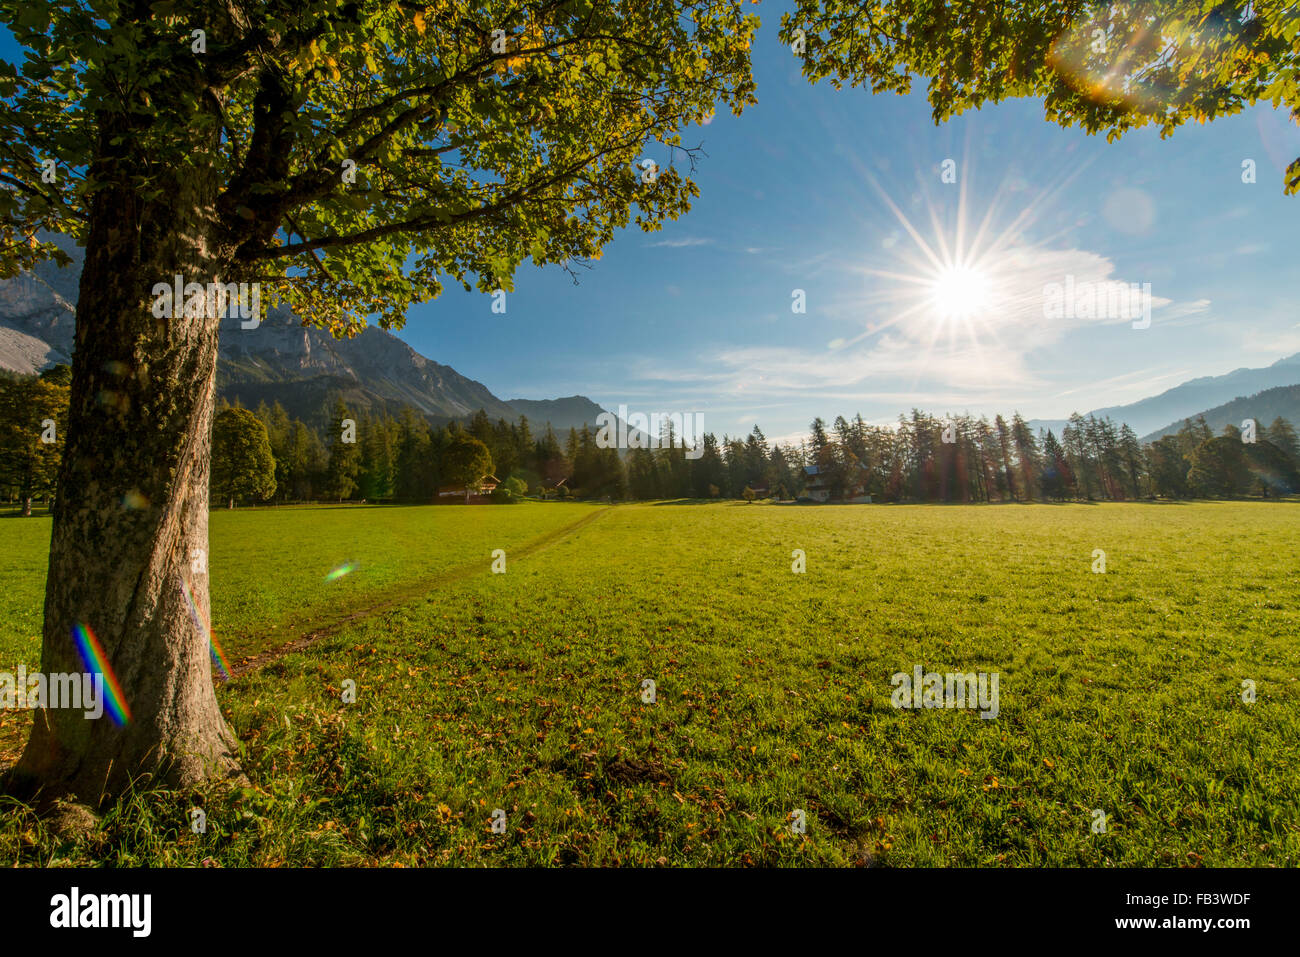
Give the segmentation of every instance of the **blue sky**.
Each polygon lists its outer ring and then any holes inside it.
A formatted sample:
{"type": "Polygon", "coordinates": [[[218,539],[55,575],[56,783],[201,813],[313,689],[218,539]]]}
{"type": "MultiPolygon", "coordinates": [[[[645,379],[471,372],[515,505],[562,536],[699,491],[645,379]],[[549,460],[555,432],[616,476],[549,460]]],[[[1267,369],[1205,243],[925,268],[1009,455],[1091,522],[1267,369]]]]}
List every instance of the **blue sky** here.
{"type": "Polygon", "coordinates": [[[1282,195],[1282,169],[1300,153],[1300,132],[1281,110],[1257,109],[1160,139],[1154,130],[1133,131],[1116,143],[1044,122],[1040,100],[1009,101],[934,126],[922,89],[905,98],[809,84],[776,36],[780,9],[764,3],[754,58],[758,103],[738,118],[725,114],[683,138],[707,151],[696,172],[701,194],[691,212],[656,235],[627,230],[575,287],[560,270],[521,269],[504,315],[492,315],[490,297],[450,289],[438,301],[413,308],[401,336],[418,350],[480,381],[503,398],[585,394],[609,409],[702,411],[707,430],[735,434],[760,424],[771,438],[801,433],[814,416],[853,415],[887,423],[914,405],[935,412],[1022,412],[1028,418],[1053,418],[1143,398],[1196,376],[1267,364],[1300,350],[1296,247],[1300,199],[1282,195]],[[982,261],[984,314],[942,318],[926,307],[931,291],[899,276],[933,280],[936,273],[901,220],[908,220],[932,250],[942,235],[952,250],[964,188],[968,238],[986,215],[1002,249],[982,261]],[[1151,326],[1136,330],[1130,321],[1043,318],[1042,288],[1068,274],[1083,282],[1151,283],[1151,326]],[[949,157],[957,162],[957,184],[941,183],[941,164],[949,157]],[[806,290],[807,314],[791,313],[792,289],[806,290]],[[1241,182],[1245,159],[1256,161],[1256,183],[1241,182]]]}
{"type": "Polygon", "coordinates": [[[623,233],[576,288],[561,272],[524,268],[503,316],[491,314],[489,297],[450,290],[439,301],[412,309],[402,338],[507,398],[585,394],[608,408],[699,410],[711,432],[745,432],[757,421],[771,437],[799,433],[815,415],[861,414],[870,421],[889,421],[914,405],[936,412],[1021,410],[1027,417],[1052,418],[1142,398],[1196,376],[1267,363],[1300,350],[1295,253],[1300,199],[1282,196],[1281,171],[1300,151],[1300,131],[1279,111],[1259,109],[1160,139],[1156,131],[1134,131],[1116,143],[1044,122],[1040,101],[1020,100],[982,109],[935,128],[922,91],[905,98],[809,84],[776,34],[780,11],[765,3],[754,58],[759,103],[737,118],[726,113],[685,139],[708,152],[697,170],[701,194],[690,213],[658,234],[623,233]],[[878,273],[924,276],[917,246],[885,198],[934,246],[936,231],[952,242],[964,185],[968,220],[979,223],[992,207],[995,236],[1029,211],[1007,253],[986,263],[1011,276],[989,303],[992,316],[938,322],[922,308],[890,326],[888,321],[916,301],[903,295],[917,286],[878,273]],[[1070,273],[1080,280],[1151,283],[1151,327],[1137,331],[1129,322],[1048,319],[1022,295],[1070,273]],[[945,158],[957,160],[957,185],[939,182],[945,158]],[[791,313],[791,290],[807,291],[807,314],[791,313]],[[1256,161],[1256,184],[1242,183],[1242,160],[1256,161]]]}
{"type": "MultiPolygon", "coordinates": [[[[586,395],[607,408],[703,412],[706,430],[735,435],[759,423],[771,438],[801,434],[814,416],[854,415],[885,423],[914,406],[934,412],[1021,412],[1028,418],[1051,418],[1135,400],[1195,377],[1269,363],[1300,350],[1297,250],[1300,197],[1282,196],[1282,169],[1300,153],[1300,131],[1282,112],[1262,107],[1203,126],[1187,126],[1163,141],[1153,129],[1131,132],[1117,143],[1045,122],[1039,100],[1010,101],[934,126],[922,87],[908,98],[807,83],[777,32],[782,6],[763,2],[754,59],[758,104],[736,118],[726,112],[683,138],[705,149],[695,176],[702,192],[690,213],[657,234],[623,231],[576,286],[560,269],[521,268],[504,315],[491,312],[491,297],[450,286],[440,300],[412,308],[400,336],[420,352],[482,382],[501,398],[586,395]],[[1042,289],[1068,275],[1077,283],[1150,283],[1151,327],[1135,330],[1127,319],[1044,318],[1042,289]],[[954,252],[963,203],[967,250],[984,219],[983,259],[935,288],[940,272],[921,249],[954,252]],[[976,293],[982,307],[944,316],[942,306],[976,293]],[[956,184],[941,183],[942,162],[956,161],[956,184]],[[795,288],[806,291],[806,314],[790,310],[795,288]],[[1242,183],[1242,162],[1256,163],[1256,183],[1242,183]]],[[[651,149],[646,154],[663,164],[668,153],[651,149]]]]}

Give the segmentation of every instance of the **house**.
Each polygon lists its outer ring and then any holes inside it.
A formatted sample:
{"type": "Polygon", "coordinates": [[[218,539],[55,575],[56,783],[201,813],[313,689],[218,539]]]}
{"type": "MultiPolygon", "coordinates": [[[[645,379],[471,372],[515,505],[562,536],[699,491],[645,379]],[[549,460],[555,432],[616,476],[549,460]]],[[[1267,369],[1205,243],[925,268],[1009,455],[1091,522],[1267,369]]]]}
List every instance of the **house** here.
{"type": "Polygon", "coordinates": [[[816,465],[804,466],[805,484],[805,497],[822,503],[830,501],[830,489],[827,474],[816,465]]]}
{"type": "Polygon", "coordinates": [[[544,485],[541,496],[543,500],[562,496],[568,492],[566,484],[568,478],[567,476],[560,479],[552,485],[544,485]]]}
{"type": "MultiPolygon", "coordinates": [[[[828,470],[822,469],[816,465],[804,467],[805,481],[804,497],[820,503],[825,503],[831,501],[831,478],[828,470]]],[[[854,478],[845,490],[845,494],[839,501],[856,504],[871,503],[873,497],[865,490],[869,472],[865,467],[860,465],[854,478]]]]}
{"type": "Polygon", "coordinates": [[[488,496],[498,487],[501,481],[494,476],[488,475],[481,479],[477,484],[470,487],[449,485],[440,487],[437,500],[439,504],[445,504],[463,499],[464,503],[484,502],[488,500],[488,496]]]}

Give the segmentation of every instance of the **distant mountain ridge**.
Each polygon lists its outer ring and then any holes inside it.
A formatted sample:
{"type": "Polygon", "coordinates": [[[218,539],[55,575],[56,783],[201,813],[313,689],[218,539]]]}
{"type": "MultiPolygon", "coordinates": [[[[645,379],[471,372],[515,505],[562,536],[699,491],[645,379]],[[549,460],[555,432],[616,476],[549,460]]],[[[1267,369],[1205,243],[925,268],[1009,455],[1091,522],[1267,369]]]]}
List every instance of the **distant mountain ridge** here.
{"type": "MultiPolygon", "coordinates": [[[[249,407],[279,401],[291,415],[318,423],[328,416],[328,405],[340,395],[355,412],[396,414],[403,406],[413,407],[433,422],[468,419],[481,408],[493,420],[513,421],[526,414],[536,434],[548,423],[562,436],[571,428],[595,427],[603,408],[582,395],[547,400],[499,399],[486,386],[424,356],[387,331],[371,326],[352,339],[337,340],[321,329],[304,327],[289,310],[269,310],[258,327],[245,331],[234,318],[222,322],[218,367],[218,395],[249,407]]],[[[1259,369],[1242,368],[1222,375],[1196,378],[1136,403],[1093,410],[1090,414],[1128,424],[1137,434],[1151,439],[1178,429],[1183,420],[1204,413],[1213,429],[1252,416],[1265,425],[1279,414],[1300,426],[1300,416],[1292,410],[1292,393],[1272,391],[1300,385],[1299,352],[1259,369]]],[[[70,268],[44,263],[31,272],[0,282],[0,368],[28,374],[71,359],[75,335],[75,310],[82,250],[69,242],[57,239],[75,260],[70,268]]],[[[1050,428],[1059,434],[1066,420],[1030,419],[1033,430],[1050,428]]]]}
{"type": "MultiPolygon", "coordinates": [[[[1163,430],[1171,423],[1181,424],[1182,420],[1219,407],[1236,399],[1283,386],[1300,385],[1300,352],[1261,368],[1240,368],[1219,376],[1198,377],[1156,395],[1125,405],[1097,409],[1087,413],[1099,419],[1109,418],[1116,423],[1126,423],[1140,436],[1163,430]]],[[[1058,435],[1067,421],[1060,419],[1035,419],[1027,422],[1033,430],[1050,429],[1058,435]]]]}
{"type": "MultiPolygon", "coordinates": [[[[539,429],[549,420],[557,432],[594,424],[602,409],[586,397],[505,402],[484,385],[426,357],[387,331],[372,326],[350,339],[334,339],[327,331],[302,325],[292,312],[283,307],[267,311],[258,327],[244,330],[236,317],[221,321],[217,382],[218,396],[249,407],[279,401],[291,415],[311,421],[328,415],[327,406],[339,395],[357,412],[396,414],[403,406],[411,406],[435,423],[467,419],[481,409],[491,418],[516,421],[522,413],[539,429]]],[[[25,373],[37,372],[53,364],[70,362],[75,336],[75,306],[83,251],[71,243],[59,242],[74,259],[74,265],[63,268],[50,263],[0,283],[0,368],[25,373]]]]}
{"type": "Polygon", "coordinates": [[[279,401],[292,414],[307,417],[336,394],[358,411],[394,413],[403,406],[411,406],[434,421],[468,418],[481,408],[492,418],[517,419],[518,413],[481,383],[463,376],[454,369],[422,356],[403,341],[380,328],[370,327],[351,339],[336,339],[324,330],[303,326],[289,309],[270,309],[257,329],[243,330],[237,318],[222,321],[218,368],[218,393],[233,402],[236,397],[246,406],[279,401]]]}
{"type": "MultiPolygon", "coordinates": [[[[1226,426],[1230,424],[1240,428],[1244,419],[1254,419],[1259,426],[1266,427],[1279,417],[1286,419],[1294,426],[1300,426],[1300,385],[1274,387],[1249,396],[1235,398],[1231,401],[1199,413],[1213,432],[1218,433],[1226,426]]],[[[1142,442],[1152,442],[1164,436],[1178,432],[1183,426],[1184,418],[1142,437],[1142,442]]],[[[1185,417],[1195,421],[1197,415],[1185,417]]]]}
{"type": "Polygon", "coordinates": [[[590,425],[593,429],[597,427],[596,417],[606,411],[586,396],[576,395],[570,397],[548,400],[511,399],[507,403],[520,414],[528,416],[530,424],[549,422],[556,433],[566,433],[570,428],[581,430],[584,425],[590,425]]]}

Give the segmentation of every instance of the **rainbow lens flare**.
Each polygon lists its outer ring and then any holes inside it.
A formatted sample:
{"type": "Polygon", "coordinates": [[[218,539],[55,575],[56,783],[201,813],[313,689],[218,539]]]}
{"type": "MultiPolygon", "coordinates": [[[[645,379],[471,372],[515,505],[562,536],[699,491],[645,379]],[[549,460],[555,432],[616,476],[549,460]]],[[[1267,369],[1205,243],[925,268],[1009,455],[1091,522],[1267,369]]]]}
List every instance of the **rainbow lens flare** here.
{"type": "Polygon", "coordinates": [[[89,626],[79,622],[72,627],[72,636],[83,665],[88,673],[98,673],[103,676],[106,695],[106,709],[110,718],[120,727],[130,722],[131,713],[119,683],[101,644],[89,626]]]}
{"type": "Polygon", "coordinates": [[[332,582],[355,570],[356,566],[355,562],[348,562],[339,566],[328,573],[324,580],[327,582],[332,582]]]}
{"type": "Polygon", "coordinates": [[[230,668],[218,641],[213,632],[206,614],[198,606],[188,582],[182,581],[181,586],[182,592],[187,602],[191,617],[197,628],[208,638],[210,653],[214,663],[218,668],[224,681],[230,678],[230,668]]]}

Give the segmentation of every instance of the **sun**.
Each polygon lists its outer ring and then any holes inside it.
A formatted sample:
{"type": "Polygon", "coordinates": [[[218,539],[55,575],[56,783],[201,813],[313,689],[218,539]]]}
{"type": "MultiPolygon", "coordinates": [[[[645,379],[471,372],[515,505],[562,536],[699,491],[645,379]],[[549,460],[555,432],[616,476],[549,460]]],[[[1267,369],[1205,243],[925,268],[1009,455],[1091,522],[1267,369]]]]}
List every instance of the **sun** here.
{"type": "Polygon", "coordinates": [[[982,312],[988,308],[990,300],[990,280],[981,270],[961,265],[944,267],[937,272],[931,285],[930,301],[939,319],[967,319],[982,312]]]}

